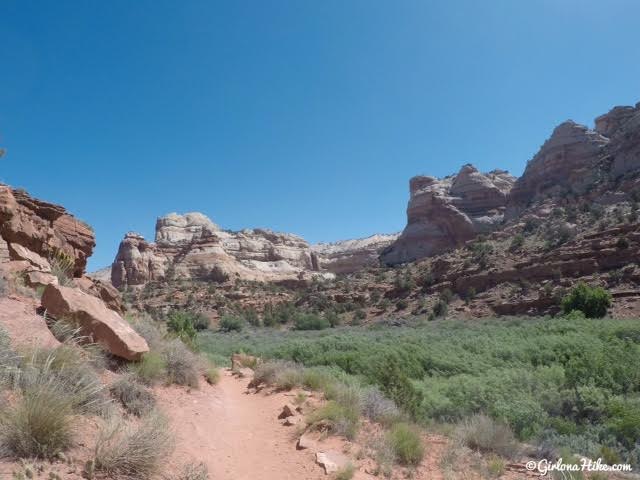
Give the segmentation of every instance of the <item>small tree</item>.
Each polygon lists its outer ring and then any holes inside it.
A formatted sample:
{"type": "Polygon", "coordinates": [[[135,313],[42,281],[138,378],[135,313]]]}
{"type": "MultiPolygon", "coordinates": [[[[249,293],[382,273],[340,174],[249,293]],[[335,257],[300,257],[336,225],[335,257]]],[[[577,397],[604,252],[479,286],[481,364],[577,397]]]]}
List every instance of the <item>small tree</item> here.
{"type": "Polygon", "coordinates": [[[587,318],[600,318],[605,316],[611,304],[611,296],[609,292],[601,287],[590,287],[584,283],[580,283],[571,290],[571,292],[562,299],[562,308],[565,314],[567,314],[575,310],[582,311],[587,318]]]}

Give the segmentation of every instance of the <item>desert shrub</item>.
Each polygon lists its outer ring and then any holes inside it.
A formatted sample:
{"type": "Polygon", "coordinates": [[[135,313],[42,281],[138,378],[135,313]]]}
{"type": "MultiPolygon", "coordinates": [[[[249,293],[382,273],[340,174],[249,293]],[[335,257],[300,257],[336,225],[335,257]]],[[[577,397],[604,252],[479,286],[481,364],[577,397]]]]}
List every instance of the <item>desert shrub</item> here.
{"type": "Polygon", "coordinates": [[[58,251],[49,257],[49,261],[51,268],[51,273],[58,278],[59,285],[64,286],[73,286],[73,281],[75,265],[75,259],[70,255],[62,251],[58,251]]]}
{"type": "Polygon", "coordinates": [[[168,383],[182,385],[197,388],[199,383],[199,360],[180,340],[176,339],[167,344],[162,353],[165,361],[167,378],[168,383]]]}
{"type": "Polygon", "coordinates": [[[630,244],[628,239],[625,237],[619,237],[616,242],[616,247],[620,249],[624,249],[628,248],[630,244]]]}
{"type": "Polygon", "coordinates": [[[360,321],[366,319],[366,315],[367,316],[365,311],[361,309],[359,309],[355,311],[354,315],[354,319],[358,321],[360,321]]]}
{"type": "Polygon", "coordinates": [[[363,391],[361,396],[362,414],[371,420],[383,424],[389,424],[398,419],[401,416],[399,410],[393,401],[389,399],[376,388],[374,386],[363,391]]]}
{"type": "Polygon", "coordinates": [[[448,309],[448,305],[446,302],[441,299],[440,299],[434,304],[432,312],[433,318],[445,317],[447,315],[448,309]]]}
{"type": "Polygon", "coordinates": [[[474,450],[486,453],[495,453],[506,458],[512,458],[518,450],[518,443],[511,429],[505,424],[499,422],[483,414],[477,414],[463,422],[456,430],[456,437],[466,446],[474,450]]]}
{"type": "Polygon", "coordinates": [[[591,287],[583,283],[580,283],[571,290],[569,294],[562,299],[562,308],[565,313],[569,313],[575,310],[581,311],[589,318],[600,318],[605,316],[611,303],[611,294],[601,287],[591,287]]]}
{"type": "Polygon", "coordinates": [[[640,437],[640,399],[633,400],[620,398],[614,398],[607,407],[607,414],[608,418],[607,425],[609,429],[619,441],[632,448],[640,437]]]}
{"type": "Polygon", "coordinates": [[[212,365],[206,369],[204,373],[205,379],[210,385],[216,385],[220,380],[220,372],[218,368],[212,365]]]}
{"type": "Polygon", "coordinates": [[[405,294],[409,292],[415,288],[416,284],[411,274],[411,271],[407,269],[403,272],[398,269],[394,282],[394,287],[397,293],[401,294],[405,294]]]}
{"type": "Polygon", "coordinates": [[[0,412],[0,449],[16,457],[51,457],[69,448],[72,443],[72,418],[75,400],[54,377],[47,379],[41,378],[38,383],[31,384],[23,390],[15,405],[0,412]]]}
{"type": "Polygon", "coordinates": [[[166,326],[148,316],[140,316],[132,319],[131,323],[136,332],[142,336],[147,342],[151,350],[158,350],[164,343],[164,334],[163,329],[166,326]]]}
{"type": "Polygon", "coordinates": [[[37,349],[22,358],[19,367],[14,376],[14,383],[16,387],[25,392],[33,388],[39,389],[41,385],[49,385],[57,388],[67,396],[72,403],[72,409],[78,413],[101,413],[106,408],[108,401],[105,389],[96,373],[92,368],[82,350],[77,347],[64,344],[54,349],[37,349]]]}
{"type": "Polygon", "coordinates": [[[338,470],[335,475],[335,480],[351,480],[353,477],[355,473],[355,468],[353,464],[352,463],[348,463],[348,464],[338,470]]]}
{"type": "Polygon", "coordinates": [[[415,466],[420,464],[424,456],[424,446],[419,433],[415,428],[405,423],[398,423],[392,427],[387,436],[388,441],[398,462],[403,465],[408,465],[415,466]]]}
{"type": "Polygon", "coordinates": [[[332,327],[328,319],[312,313],[298,313],[294,319],[294,328],[297,330],[321,330],[332,327]]]}
{"type": "Polygon", "coordinates": [[[220,331],[225,332],[237,331],[241,331],[243,327],[243,320],[239,317],[228,315],[224,315],[221,319],[219,325],[220,331]]]}
{"type": "Polygon", "coordinates": [[[167,365],[164,356],[159,352],[152,351],[143,355],[140,361],[130,366],[133,373],[144,383],[148,385],[152,385],[163,380],[166,376],[167,365]]]}
{"type": "Polygon", "coordinates": [[[338,313],[334,310],[329,310],[325,312],[324,317],[329,323],[329,324],[333,329],[341,324],[341,318],[338,313]]]}
{"type": "Polygon", "coordinates": [[[479,239],[470,245],[470,248],[472,256],[472,261],[477,264],[481,268],[485,268],[489,265],[490,258],[494,250],[493,246],[485,240],[479,239]]]}
{"type": "Polygon", "coordinates": [[[509,249],[512,251],[516,251],[523,247],[525,239],[523,234],[516,234],[512,239],[509,249]]]}
{"type": "Polygon", "coordinates": [[[19,364],[19,356],[12,348],[9,337],[5,330],[0,325],[0,388],[11,383],[19,364]]]}
{"type": "Polygon", "coordinates": [[[196,317],[190,312],[182,310],[177,310],[169,313],[167,317],[167,326],[168,330],[182,340],[188,343],[194,341],[198,330],[195,323],[196,317]]]}
{"type": "Polygon", "coordinates": [[[151,391],[136,382],[131,378],[126,376],[113,383],[110,387],[111,395],[119,401],[128,413],[138,416],[144,415],[152,411],[155,407],[156,402],[154,396],[151,391]]]}
{"type": "Polygon", "coordinates": [[[353,408],[340,404],[336,401],[331,400],[321,407],[310,414],[307,420],[312,426],[321,422],[327,426],[331,432],[338,435],[342,435],[349,439],[353,439],[357,433],[359,425],[359,412],[357,408],[353,408]]]}
{"type": "Polygon", "coordinates": [[[124,425],[121,419],[113,418],[106,423],[99,433],[95,448],[94,457],[95,469],[110,477],[141,478],[148,478],[157,473],[160,467],[165,464],[166,459],[173,449],[173,439],[166,419],[158,414],[153,413],[143,419],[139,425],[124,425]]]}

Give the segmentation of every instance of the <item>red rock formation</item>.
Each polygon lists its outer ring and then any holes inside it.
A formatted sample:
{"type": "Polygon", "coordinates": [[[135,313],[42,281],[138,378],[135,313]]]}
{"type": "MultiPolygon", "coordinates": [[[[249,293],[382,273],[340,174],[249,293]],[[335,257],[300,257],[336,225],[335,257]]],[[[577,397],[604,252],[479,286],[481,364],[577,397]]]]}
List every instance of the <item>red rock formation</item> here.
{"type": "Polygon", "coordinates": [[[408,224],[398,239],[381,254],[381,261],[390,264],[402,263],[433,255],[461,245],[479,233],[491,231],[502,222],[508,192],[515,179],[505,171],[495,171],[483,174],[471,165],[465,165],[455,177],[448,177],[440,180],[433,177],[421,176],[410,179],[410,198],[407,210],[408,224]]]}
{"type": "MultiPolygon", "coordinates": [[[[79,276],[83,275],[87,260],[91,254],[95,245],[95,239],[92,229],[66,212],[63,207],[35,199],[22,190],[16,190],[4,185],[0,185],[0,237],[11,246],[19,246],[46,259],[56,252],[61,251],[67,253],[75,259],[74,275],[79,276]]],[[[23,260],[17,256],[14,249],[9,248],[10,255],[12,260],[23,260]]]]}

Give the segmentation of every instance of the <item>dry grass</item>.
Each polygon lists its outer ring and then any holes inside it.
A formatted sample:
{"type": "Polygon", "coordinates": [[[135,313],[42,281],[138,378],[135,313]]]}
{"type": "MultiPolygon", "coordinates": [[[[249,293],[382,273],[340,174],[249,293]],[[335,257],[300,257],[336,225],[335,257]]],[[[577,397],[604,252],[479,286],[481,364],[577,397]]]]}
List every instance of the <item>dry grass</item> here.
{"type": "Polygon", "coordinates": [[[75,399],[54,377],[47,379],[40,376],[37,381],[31,384],[23,390],[15,404],[0,413],[0,451],[16,457],[51,457],[67,449],[72,443],[72,418],[75,399]]]}
{"type": "Polygon", "coordinates": [[[143,386],[134,381],[130,376],[126,376],[111,384],[110,389],[111,395],[121,403],[127,412],[137,416],[142,416],[149,413],[155,408],[156,402],[153,393],[143,386]]]}
{"type": "Polygon", "coordinates": [[[185,465],[177,475],[167,476],[163,477],[164,480],[208,480],[209,476],[208,474],[208,470],[205,464],[201,463],[198,464],[192,463],[185,465]]]}
{"type": "Polygon", "coordinates": [[[487,416],[482,414],[478,414],[471,417],[465,421],[456,429],[455,436],[461,443],[471,449],[484,453],[494,453],[506,458],[513,458],[518,450],[518,443],[511,429],[506,425],[498,422],[487,416]]]}
{"type": "Polygon", "coordinates": [[[412,466],[416,466],[420,464],[425,454],[423,442],[419,432],[416,428],[404,423],[398,423],[391,428],[387,435],[387,439],[394,453],[397,462],[403,465],[412,466]]]}
{"type": "Polygon", "coordinates": [[[143,419],[138,426],[125,425],[121,419],[113,418],[108,421],[100,432],[96,443],[94,460],[96,469],[109,477],[137,479],[142,478],[147,478],[157,473],[164,462],[173,449],[173,437],[169,429],[167,419],[157,413],[153,413],[143,419]]]}
{"type": "Polygon", "coordinates": [[[167,344],[162,351],[166,364],[167,379],[168,383],[182,385],[197,388],[199,384],[199,378],[200,374],[199,369],[199,359],[178,339],[174,339],[167,344]]]}

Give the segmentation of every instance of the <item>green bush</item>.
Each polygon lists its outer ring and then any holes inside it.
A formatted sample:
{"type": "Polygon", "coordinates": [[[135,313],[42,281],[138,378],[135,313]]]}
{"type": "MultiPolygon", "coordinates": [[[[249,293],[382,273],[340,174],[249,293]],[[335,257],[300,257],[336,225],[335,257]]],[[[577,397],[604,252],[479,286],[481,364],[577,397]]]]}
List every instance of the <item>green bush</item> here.
{"type": "Polygon", "coordinates": [[[169,313],[167,317],[167,327],[169,331],[185,342],[194,342],[198,330],[196,327],[196,317],[190,312],[182,310],[177,310],[169,313]]]}
{"type": "Polygon", "coordinates": [[[294,323],[294,328],[297,330],[321,330],[326,329],[332,327],[328,319],[312,313],[299,313],[295,316],[294,323]]]}
{"type": "Polygon", "coordinates": [[[355,438],[359,425],[359,411],[357,406],[348,406],[339,404],[337,401],[329,401],[323,406],[311,413],[308,418],[308,422],[312,425],[318,424],[320,422],[326,424],[331,432],[338,435],[342,435],[351,440],[355,438]]]}
{"type": "Polygon", "coordinates": [[[611,304],[611,294],[601,287],[591,287],[583,283],[580,283],[573,288],[569,294],[562,299],[562,309],[567,314],[575,310],[583,312],[587,318],[600,318],[605,316],[611,304]]]}
{"type": "Polygon", "coordinates": [[[243,327],[243,321],[241,318],[229,315],[225,315],[220,319],[219,327],[222,332],[241,331],[243,327]]]}
{"type": "Polygon", "coordinates": [[[166,345],[162,352],[166,366],[167,379],[168,383],[187,386],[194,388],[198,388],[200,375],[199,366],[199,360],[181,341],[176,339],[166,345]]]}
{"type": "Polygon", "coordinates": [[[166,361],[160,352],[155,352],[151,351],[143,355],[140,361],[131,365],[131,369],[144,384],[152,385],[166,378],[166,370],[167,366],[166,361]]]}
{"type": "Polygon", "coordinates": [[[388,434],[387,438],[397,460],[401,465],[415,466],[419,465],[424,456],[424,446],[419,433],[416,429],[405,423],[398,423],[392,427],[388,434]]]}

